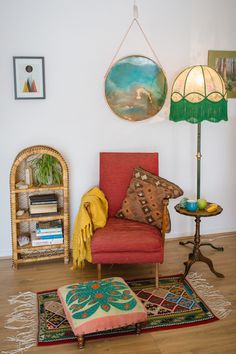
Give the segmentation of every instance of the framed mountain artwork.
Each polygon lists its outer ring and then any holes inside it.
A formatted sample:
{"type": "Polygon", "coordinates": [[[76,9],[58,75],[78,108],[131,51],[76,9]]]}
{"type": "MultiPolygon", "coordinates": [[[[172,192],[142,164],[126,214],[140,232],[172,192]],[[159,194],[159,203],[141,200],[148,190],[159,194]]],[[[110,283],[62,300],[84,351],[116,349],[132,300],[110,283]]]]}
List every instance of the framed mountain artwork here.
{"type": "Polygon", "coordinates": [[[14,79],[14,83],[15,99],[45,99],[45,90],[44,67],[44,57],[13,57],[14,79]]]}

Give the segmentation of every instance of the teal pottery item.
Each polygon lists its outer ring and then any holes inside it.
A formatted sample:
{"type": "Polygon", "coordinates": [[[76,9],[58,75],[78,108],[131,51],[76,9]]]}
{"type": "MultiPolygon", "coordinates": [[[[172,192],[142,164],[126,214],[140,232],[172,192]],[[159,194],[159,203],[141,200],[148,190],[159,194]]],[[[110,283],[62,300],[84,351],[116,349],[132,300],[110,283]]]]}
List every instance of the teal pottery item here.
{"type": "Polygon", "coordinates": [[[179,204],[181,208],[186,208],[186,206],[188,198],[184,197],[180,200],[179,204]]]}
{"type": "Polygon", "coordinates": [[[191,212],[195,212],[198,208],[198,206],[197,201],[193,200],[187,200],[186,205],[186,209],[191,212]]]}

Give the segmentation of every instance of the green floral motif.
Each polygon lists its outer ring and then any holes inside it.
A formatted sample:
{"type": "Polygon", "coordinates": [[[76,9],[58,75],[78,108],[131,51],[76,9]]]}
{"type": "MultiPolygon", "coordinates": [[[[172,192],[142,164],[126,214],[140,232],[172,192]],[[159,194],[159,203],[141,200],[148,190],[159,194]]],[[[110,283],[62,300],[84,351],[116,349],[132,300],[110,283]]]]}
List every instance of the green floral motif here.
{"type": "Polygon", "coordinates": [[[84,319],[91,316],[100,308],[107,313],[111,308],[111,306],[123,311],[130,311],[136,306],[137,302],[128,287],[123,283],[114,279],[115,278],[110,278],[105,280],[99,281],[92,281],[85,283],[80,283],[69,286],[66,288],[69,290],[66,297],[66,302],[71,312],[74,319],[84,319]]]}

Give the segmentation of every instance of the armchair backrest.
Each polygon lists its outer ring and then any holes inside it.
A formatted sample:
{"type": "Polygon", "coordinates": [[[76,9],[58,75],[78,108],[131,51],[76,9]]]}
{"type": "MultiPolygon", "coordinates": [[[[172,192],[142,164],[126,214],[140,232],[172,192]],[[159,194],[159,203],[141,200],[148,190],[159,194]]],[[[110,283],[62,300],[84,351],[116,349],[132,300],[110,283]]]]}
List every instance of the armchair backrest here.
{"type": "Polygon", "coordinates": [[[108,201],[109,209],[109,215],[110,217],[114,216],[122,204],[123,199],[125,198],[126,194],[130,181],[132,177],[133,169],[136,167],[141,167],[146,170],[154,174],[158,175],[158,153],[140,153],[106,152],[100,152],[100,181],[99,185],[101,189],[104,193],[108,201]]]}

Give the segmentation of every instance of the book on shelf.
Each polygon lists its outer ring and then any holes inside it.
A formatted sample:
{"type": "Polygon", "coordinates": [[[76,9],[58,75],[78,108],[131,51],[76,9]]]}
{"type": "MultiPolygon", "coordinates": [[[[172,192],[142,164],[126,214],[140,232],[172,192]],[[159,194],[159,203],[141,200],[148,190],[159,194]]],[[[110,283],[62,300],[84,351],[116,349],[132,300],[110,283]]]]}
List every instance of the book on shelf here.
{"type": "Polygon", "coordinates": [[[33,214],[54,213],[56,213],[58,212],[58,208],[57,204],[47,204],[33,205],[31,204],[29,208],[31,216],[33,214]]]}
{"type": "Polygon", "coordinates": [[[63,229],[61,220],[52,220],[54,221],[44,222],[37,222],[36,225],[36,234],[39,235],[57,234],[61,234],[63,229]]]}
{"type": "Polygon", "coordinates": [[[40,221],[36,223],[36,228],[41,229],[39,230],[49,229],[49,228],[51,229],[56,228],[54,229],[62,228],[62,221],[60,220],[54,220],[50,221],[40,221]]]}
{"type": "Polygon", "coordinates": [[[45,231],[42,232],[40,231],[36,228],[35,233],[36,231],[36,234],[38,237],[43,236],[53,235],[54,236],[61,235],[62,233],[62,229],[58,230],[59,231],[54,231],[49,229],[45,231]]]}
{"type": "Polygon", "coordinates": [[[56,204],[59,202],[55,200],[51,201],[49,200],[47,201],[42,201],[34,202],[30,202],[31,205],[41,205],[44,204],[42,205],[52,204],[56,204]]]}
{"type": "Polygon", "coordinates": [[[58,199],[56,194],[54,193],[52,194],[47,194],[33,195],[29,196],[30,203],[33,204],[42,204],[40,203],[46,204],[51,202],[53,205],[53,203],[57,203],[58,199]]]}
{"type": "Polygon", "coordinates": [[[48,212],[46,213],[35,213],[29,215],[32,217],[36,217],[34,218],[41,217],[55,216],[59,214],[58,212],[48,212]]]}
{"type": "Polygon", "coordinates": [[[43,246],[59,244],[63,244],[64,240],[63,236],[62,234],[60,238],[56,238],[42,239],[36,236],[35,232],[32,232],[31,235],[31,243],[33,247],[38,246],[43,246]]]}
{"type": "Polygon", "coordinates": [[[35,232],[36,238],[40,240],[55,239],[63,238],[63,234],[62,233],[58,234],[45,234],[47,235],[41,234],[37,234],[37,232],[35,232]]]}

